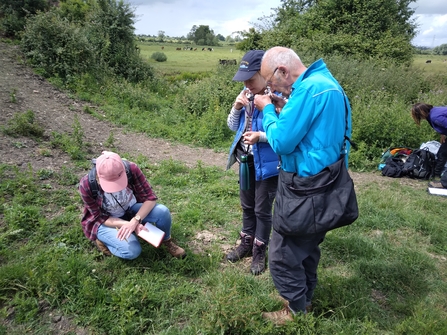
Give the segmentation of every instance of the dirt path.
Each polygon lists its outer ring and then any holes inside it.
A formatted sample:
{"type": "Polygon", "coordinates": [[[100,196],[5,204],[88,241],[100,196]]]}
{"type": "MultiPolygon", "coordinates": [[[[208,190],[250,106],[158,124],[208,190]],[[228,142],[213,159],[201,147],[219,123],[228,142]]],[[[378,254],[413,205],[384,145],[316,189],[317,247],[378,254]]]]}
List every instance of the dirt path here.
{"type": "MultiPolygon", "coordinates": [[[[204,165],[213,165],[225,168],[227,155],[223,153],[217,153],[209,149],[197,148],[171,143],[161,139],[149,138],[143,134],[126,132],[121,128],[114,125],[106,120],[100,120],[87,113],[83,112],[85,106],[90,106],[87,102],[71,99],[64,93],[57,90],[42,78],[34,74],[30,69],[19,62],[18,47],[0,42],[0,124],[5,124],[15,113],[31,110],[35,113],[38,123],[44,126],[46,136],[50,135],[53,130],[62,133],[72,133],[75,116],[77,116],[85,135],[85,142],[92,144],[92,156],[99,155],[104,148],[102,145],[113,131],[115,150],[135,155],[142,154],[154,160],[172,159],[185,162],[189,166],[195,166],[200,159],[204,165]]],[[[0,151],[2,158],[2,162],[21,165],[30,163],[34,168],[51,168],[55,170],[69,158],[60,153],[52,152],[52,157],[45,157],[38,154],[38,144],[28,139],[15,139],[1,135],[0,142],[0,151]]]]}
{"type": "MultiPolygon", "coordinates": [[[[37,120],[45,129],[45,136],[49,137],[52,131],[56,131],[60,133],[72,133],[75,116],[77,116],[85,135],[85,142],[91,144],[92,157],[99,155],[101,151],[105,149],[102,145],[113,131],[114,143],[117,152],[124,152],[134,155],[142,154],[154,161],[158,161],[171,158],[175,160],[182,161],[189,166],[195,166],[199,160],[205,165],[214,166],[225,168],[227,157],[227,153],[217,153],[210,149],[196,148],[180,144],[175,144],[162,139],[150,138],[143,134],[127,132],[104,119],[100,120],[85,112],[84,109],[89,103],[70,98],[64,93],[59,91],[41,77],[35,74],[21,62],[17,46],[0,42],[0,124],[5,124],[15,113],[31,110],[35,113],[37,120]]],[[[39,144],[28,138],[13,138],[0,134],[0,153],[2,162],[25,167],[29,164],[36,170],[43,168],[58,171],[63,164],[69,161],[68,156],[59,150],[53,150],[50,156],[41,155],[39,144]]],[[[360,173],[350,172],[358,188],[363,183],[376,182],[387,183],[396,179],[382,177],[379,173],[360,173]]],[[[425,188],[427,183],[404,178],[398,182],[425,188]]],[[[97,112],[101,114],[96,106],[92,106],[97,112]]]]}

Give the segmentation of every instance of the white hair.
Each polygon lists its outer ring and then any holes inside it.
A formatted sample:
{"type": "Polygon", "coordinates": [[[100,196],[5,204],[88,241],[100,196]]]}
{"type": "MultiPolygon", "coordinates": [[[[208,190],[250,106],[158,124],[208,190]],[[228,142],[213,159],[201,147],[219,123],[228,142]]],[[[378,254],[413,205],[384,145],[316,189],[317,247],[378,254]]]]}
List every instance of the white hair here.
{"type": "Polygon", "coordinates": [[[288,66],[286,67],[291,67],[296,64],[297,61],[301,62],[300,57],[293,50],[289,48],[279,47],[273,47],[265,52],[263,57],[263,61],[265,58],[266,65],[271,69],[275,68],[278,64],[288,66]]]}

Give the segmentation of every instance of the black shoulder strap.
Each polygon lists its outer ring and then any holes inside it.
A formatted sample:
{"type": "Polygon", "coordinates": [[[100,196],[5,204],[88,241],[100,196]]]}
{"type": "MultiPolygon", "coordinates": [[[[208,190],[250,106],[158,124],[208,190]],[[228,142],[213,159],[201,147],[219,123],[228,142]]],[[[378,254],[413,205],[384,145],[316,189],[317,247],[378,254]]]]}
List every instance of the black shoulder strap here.
{"type": "MultiPolygon", "coordinates": [[[[90,170],[88,174],[88,179],[91,192],[92,192],[93,198],[97,198],[99,190],[99,186],[97,181],[96,178],[96,159],[93,159],[92,162],[93,166],[90,170]]],[[[123,158],[123,163],[125,167],[128,183],[131,184],[133,180],[132,174],[130,168],[130,164],[128,160],[124,159],[123,158]]]]}
{"type": "Polygon", "coordinates": [[[123,162],[125,167],[126,173],[128,180],[128,184],[132,184],[133,180],[133,177],[130,168],[130,162],[128,160],[124,159],[122,159],[123,162]]]}
{"type": "MultiPolygon", "coordinates": [[[[93,198],[97,198],[97,196],[99,191],[99,187],[96,178],[96,166],[94,165],[90,170],[88,174],[88,176],[89,186],[93,196],[93,198]]],[[[93,164],[95,164],[94,161],[93,164]]]]}

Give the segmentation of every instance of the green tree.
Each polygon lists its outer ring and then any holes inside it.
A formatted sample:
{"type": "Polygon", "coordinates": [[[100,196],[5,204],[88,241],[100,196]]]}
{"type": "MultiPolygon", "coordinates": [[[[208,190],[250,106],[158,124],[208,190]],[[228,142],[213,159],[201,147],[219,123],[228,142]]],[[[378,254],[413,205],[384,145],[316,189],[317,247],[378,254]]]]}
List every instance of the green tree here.
{"type": "Polygon", "coordinates": [[[40,11],[47,11],[50,7],[50,2],[47,0],[2,0],[0,4],[0,29],[6,36],[10,37],[14,37],[23,31],[27,17],[34,15],[40,11]]]}
{"type": "Polygon", "coordinates": [[[372,58],[390,60],[399,63],[410,63],[412,56],[411,40],[416,34],[417,25],[412,17],[415,11],[408,6],[416,0],[370,0],[366,1],[352,0],[282,0],[282,7],[276,9],[276,17],[273,29],[262,33],[262,39],[258,42],[259,46],[265,48],[277,45],[293,47],[301,52],[309,52],[321,55],[335,54],[350,55],[360,59],[368,59],[372,58]]]}
{"type": "Polygon", "coordinates": [[[152,77],[153,71],[149,64],[140,58],[134,35],[134,13],[129,4],[121,0],[91,0],[87,1],[67,0],[62,3],[60,7],[46,12],[39,12],[35,15],[28,18],[22,40],[22,47],[30,63],[44,70],[44,75],[48,77],[58,77],[66,82],[77,76],[81,76],[86,73],[92,74],[96,77],[102,77],[111,72],[132,82],[138,82],[152,77]]]}
{"type": "Polygon", "coordinates": [[[250,28],[248,32],[242,31],[244,32],[240,32],[240,33],[243,37],[242,41],[241,41],[236,44],[236,48],[240,50],[246,51],[250,50],[263,49],[262,37],[262,33],[258,31],[254,28],[250,28]]]}
{"type": "Polygon", "coordinates": [[[447,55],[447,44],[443,44],[438,46],[434,48],[433,49],[433,53],[439,55],[447,55]]]}
{"type": "Polygon", "coordinates": [[[195,44],[200,45],[206,45],[213,46],[218,44],[218,40],[214,34],[213,30],[210,29],[208,25],[202,25],[198,26],[194,25],[188,35],[188,39],[194,41],[195,44]]]}

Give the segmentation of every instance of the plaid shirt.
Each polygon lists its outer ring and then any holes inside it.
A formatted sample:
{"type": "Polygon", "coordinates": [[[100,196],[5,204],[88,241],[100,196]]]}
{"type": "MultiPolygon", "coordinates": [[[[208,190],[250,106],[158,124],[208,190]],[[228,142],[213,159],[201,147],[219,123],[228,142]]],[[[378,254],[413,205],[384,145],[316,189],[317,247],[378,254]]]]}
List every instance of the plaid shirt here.
{"type": "MultiPolygon", "coordinates": [[[[79,190],[84,206],[83,214],[81,222],[83,231],[86,237],[92,241],[97,239],[97,233],[99,226],[105,222],[109,217],[110,215],[102,210],[103,196],[104,192],[99,185],[99,190],[97,198],[95,199],[90,189],[88,174],[80,180],[79,190]]],[[[133,192],[138,203],[142,203],[146,201],[155,201],[157,198],[146,178],[138,166],[134,163],[130,161],[130,171],[132,175],[132,184],[129,183],[128,186],[133,192]]]]}

